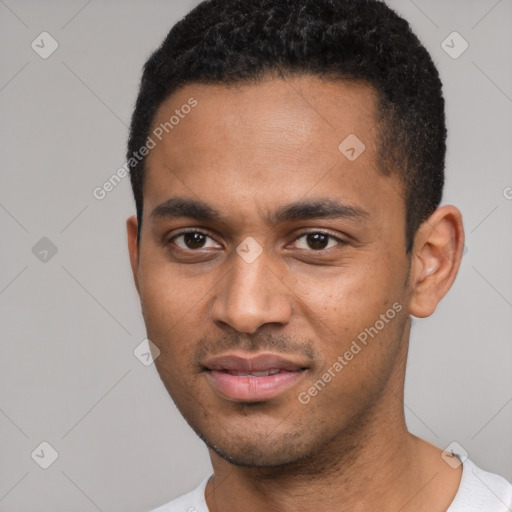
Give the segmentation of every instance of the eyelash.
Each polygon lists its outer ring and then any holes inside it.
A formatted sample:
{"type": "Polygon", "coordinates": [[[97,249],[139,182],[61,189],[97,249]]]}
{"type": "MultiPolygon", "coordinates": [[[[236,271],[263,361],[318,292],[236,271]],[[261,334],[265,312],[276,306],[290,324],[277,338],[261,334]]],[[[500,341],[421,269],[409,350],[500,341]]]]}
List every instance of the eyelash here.
{"type": "MultiPolygon", "coordinates": [[[[323,231],[309,231],[299,234],[294,240],[294,242],[308,235],[316,234],[320,234],[326,236],[331,240],[335,240],[338,244],[334,247],[340,246],[346,245],[347,242],[340,238],[331,234],[331,233],[323,231]]],[[[174,235],[167,241],[167,245],[170,245],[176,239],[181,236],[188,234],[194,234],[198,233],[203,235],[213,240],[213,238],[207,233],[198,229],[182,231],[174,235]]],[[[321,253],[329,250],[333,248],[333,247],[328,247],[330,248],[316,250],[312,249],[302,249],[310,252],[317,253],[321,253]]],[[[200,252],[202,249],[184,249],[178,246],[178,249],[185,251],[196,252],[200,252]]]]}

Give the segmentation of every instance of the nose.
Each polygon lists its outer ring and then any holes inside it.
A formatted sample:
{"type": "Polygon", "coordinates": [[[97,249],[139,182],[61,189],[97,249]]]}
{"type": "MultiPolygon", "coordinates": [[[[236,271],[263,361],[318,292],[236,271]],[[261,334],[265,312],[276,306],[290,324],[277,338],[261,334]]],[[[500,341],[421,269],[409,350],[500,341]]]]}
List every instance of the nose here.
{"type": "Polygon", "coordinates": [[[236,255],[232,270],[228,272],[219,284],[218,292],[214,296],[210,305],[210,314],[212,321],[223,326],[228,325],[239,332],[244,333],[253,333],[266,323],[279,324],[284,325],[289,322],[292,311],[290,299],[291,293],[284,283],[270,268],[263,255],[255,261],[248,263],[236,255]]]}

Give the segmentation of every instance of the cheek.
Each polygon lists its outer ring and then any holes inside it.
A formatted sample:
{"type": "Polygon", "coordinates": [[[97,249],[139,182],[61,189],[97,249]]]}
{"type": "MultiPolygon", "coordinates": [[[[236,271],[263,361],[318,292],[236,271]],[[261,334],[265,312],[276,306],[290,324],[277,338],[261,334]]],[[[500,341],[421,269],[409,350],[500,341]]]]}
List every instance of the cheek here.
{"type": "Polygon", "coordinates": [[[167,322],[175,321],[186,312],[188,306],[190,310],[192,300],[191,296],[194,292],[195,280],[190,280],[185,283],[182,275],[176,270],[176,266],[170,263],[162,249],[149,246],[145,254],[141,256],[140,289],[141,297],[147,314],[156,322],[162,321],[167,322]]]}
{"type": "Polygon", "coordinates": [[[161,350],[170,351],[176,348],[177,344],[170,343],[169,340],[181,338],[182,329],[189,316],[194,314],[193,306],[197,299],[193,300],[193,291],[188,287],[182,286],[179,279],[167,269],[163,263],[157,265],[144,267],[141,273],[141,282],[140,292],[142,303],[142,311],[148,336],[161,350]]]}
{"type": "Polygon", "coordinates": [[[397,300],[401,299],[401,290],[397,283],[390,266],[383,263],[382,259],[376,259],[367,263],[359,263],[355,259],[348,265],[332,269],[329,273],[317,272],[310,275],[302,274],[300,280],[296,280],[294,284],[294,293],[306,307],[303,313],[313,319],[317,318],[319,323],[330,329],[332,334],[340,334],[363,328],[373,323],[397,300]]]}

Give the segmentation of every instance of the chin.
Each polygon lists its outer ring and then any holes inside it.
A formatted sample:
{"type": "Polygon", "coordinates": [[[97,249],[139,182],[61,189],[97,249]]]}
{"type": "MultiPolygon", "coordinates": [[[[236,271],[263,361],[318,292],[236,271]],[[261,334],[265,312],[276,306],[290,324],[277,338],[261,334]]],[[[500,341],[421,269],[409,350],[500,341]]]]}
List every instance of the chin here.
{"type": "Polygon", "coordinates": [[[297,433],[284,433],[279,437],[271,437],[265,433],[258,432],[249,437],[246,431],[242,437],[223,439],[215,439],[219,436],[211,436],[196,430],[198,435],[210,449],[223,459],[236,466],[260,468],[275,468],[281,466],[285,466],[296,463],[311,456],[312,450],[297,433]]]}
{"type": "Polygon", "coordinates": [[[296,453],[284,453],[281,449],[279,452],[273,451],[264,451],[257,447],[253,447],[246,445],[241,450],[235,450],[232,448],[228,448],[229,451],[224,450],[219,446],[205,441],[208,446],[219,456],[233,465],[243,467],[266,468],[273,468],[292,464],[301,461],[306,456],[300,456],[296,453]]]}

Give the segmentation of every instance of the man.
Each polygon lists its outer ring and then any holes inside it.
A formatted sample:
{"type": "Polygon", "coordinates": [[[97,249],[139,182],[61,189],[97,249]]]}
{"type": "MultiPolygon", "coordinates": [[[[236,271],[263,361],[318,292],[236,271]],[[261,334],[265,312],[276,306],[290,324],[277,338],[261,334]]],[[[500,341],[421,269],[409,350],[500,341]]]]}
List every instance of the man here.
{"type": "Polygon", "coordinates": [[[149,338],[154,345],[158,373],[183,416],[208,447],[214,471],[196,490],[160,508],[159,512],[347,511],[490,512],[512,510],[512,486],[505,480],[408,433],[404,418],[403,392],[411,317],[429,317],[452,285],[460,265],[464,240],[461,213],[453,206],[439,207],[443,190],[446,129],[441,83],[430,57],[406,23],[383,3],[373,0],[212,0],[200,4],[172,29],[165,41],[146,63],[131,128],[128,155],[138,215],[127,220],[130,258],[149,338]]]}

